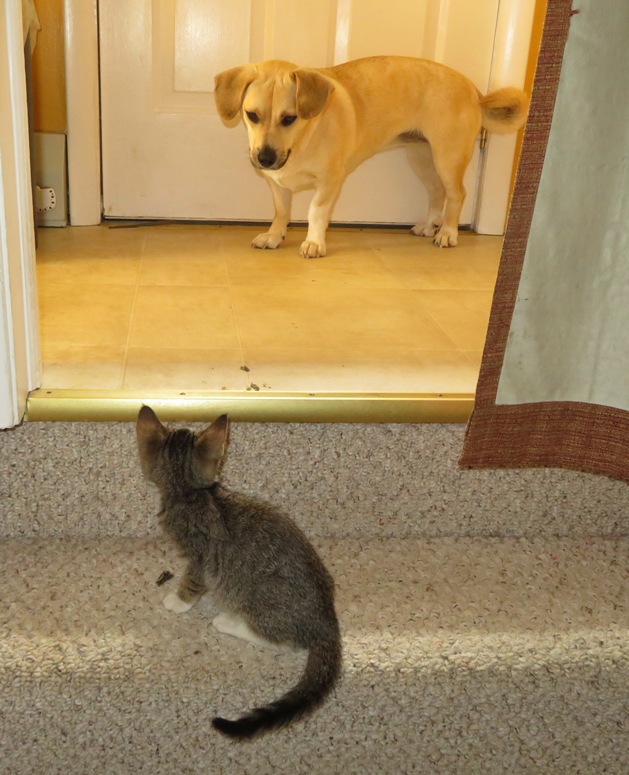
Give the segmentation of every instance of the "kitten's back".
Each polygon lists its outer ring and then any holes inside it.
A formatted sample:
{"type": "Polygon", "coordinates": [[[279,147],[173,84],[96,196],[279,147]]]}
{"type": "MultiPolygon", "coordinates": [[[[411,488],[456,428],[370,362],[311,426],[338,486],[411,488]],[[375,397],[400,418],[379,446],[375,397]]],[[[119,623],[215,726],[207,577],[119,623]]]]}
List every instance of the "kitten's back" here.
{"type": "Polygon", "coordinates": [[[340,676],[342,664],[341,636],[334,606],[334,582],[312,544],[289,517],[265,502],[224,489],[216,480],[225,452],[227,440],[227,416],[222,416],[200,433],[184,430],[168,431],[148,407],[143,407],[138,417],[137,430],[141,462],[145,475],[159,487],[162,497],[161,521],[164,528],[175,540],[191,563],[202,562],[206,585],[219,608],[242,619],[255,636],[270,642],[309,650],[303,675],[297,685],[277,700],[262,708],[256,708],[234,722],[217,716],[213,721],[214,727],[226,735],[236,738],[249,738],[266,731],[284,726],[318,707],[330,693],[340,676]]]}

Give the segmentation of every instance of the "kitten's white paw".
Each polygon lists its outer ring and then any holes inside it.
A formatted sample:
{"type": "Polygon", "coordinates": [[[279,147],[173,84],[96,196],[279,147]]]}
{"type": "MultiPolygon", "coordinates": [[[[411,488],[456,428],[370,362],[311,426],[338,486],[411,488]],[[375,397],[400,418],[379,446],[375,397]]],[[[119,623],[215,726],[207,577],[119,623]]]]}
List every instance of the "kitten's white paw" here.
{"type": "Polygon", "coordinates": [[[184,602],[178,595],[176,592],[171,592],[164,598],[163,603],[165,608],[176,613],[182,613],[192,609],[192,604],[184,602]]]}
{"type": "Polygon", "coordinates": [[[213,626],[221,633],[226,634],[235,635],[236,633],[242,625],[242,620],[228,613],[222,612],[216,615],[212,621],[213,626]]]}
{"type": "Polygon", "coordinates": [[[230,635],[265,648],[275,648],[275,646],[262,638],[252,631],[246,623],[238,616],[226,612],[222,612],[213,618],[213,625],[219,633],[230,635]]]}

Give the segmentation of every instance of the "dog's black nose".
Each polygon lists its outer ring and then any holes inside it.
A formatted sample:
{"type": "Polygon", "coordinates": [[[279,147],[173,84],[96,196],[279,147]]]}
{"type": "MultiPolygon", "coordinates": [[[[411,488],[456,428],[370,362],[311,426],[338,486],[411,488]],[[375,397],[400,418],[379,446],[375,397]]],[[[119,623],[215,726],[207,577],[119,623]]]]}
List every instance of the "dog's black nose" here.
{"type": "Polygon", "coordinates": [[[274,149],[268,146],[265,146],[259,151],[257,159],[261,167],[266,168],[271,168],[275,164],[277,159],[277,155],[274,149]]]}

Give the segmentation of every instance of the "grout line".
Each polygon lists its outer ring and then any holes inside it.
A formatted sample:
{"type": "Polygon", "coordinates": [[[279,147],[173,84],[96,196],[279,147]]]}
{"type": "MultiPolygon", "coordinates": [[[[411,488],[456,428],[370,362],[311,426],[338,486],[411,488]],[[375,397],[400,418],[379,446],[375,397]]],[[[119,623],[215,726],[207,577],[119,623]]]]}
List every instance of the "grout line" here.
{"type": "Polygon", "coordinates": [[[135,288],[127,333],[127,339],[123,351],[122,375],[120,389],[123,389],[126,377],[126,373],[128,362],[128,356],[132,332],[136,314],[136,308],[140,285],[140,280],[145,259],[146,254],[147,232],[144,232],[140,251],[140,257],[136,279],[135,288]]]}
{"type": "MultiPolygon", "coordinates": [[[[461,292],[457,289],[448,289],[444,291],[436,289],[418,289],[412,292],[418,297],[418,302],[426,312],[427,314],[431,316],[436,323],[444,332],[455,345],[457,350],[465,355],[465,351],[473,351],[474,348],[460,344],[455,334],[451,333],[433,312],[429,308],[426,304],[424,304],[418,294],[435,292],[456,293],[461,292]]],[[[471,289],[465,292],[471,293],[487,293],[487,291],[476,289],[471,289]]],[[[487,332],[487,326],[483,336],[483,340],[480,349],[483,350],[487,332]]],[[[489,305],[491,308],[491,299],[489,305]]]]}
{"type": "Polygon", "coordinates": [[[246,366],[245,351],[239,323],[236,313],[231,275],[229,269],[229,262],[225,248],[223,238],[223,233],[220,233],[219,242],[222,258],[224,262],[227,281],[227,287],[232,320],[236,334],[240,354],[241,366],[246,366]]]}
{"type": "Polygon", "coordinates": [[[420,291],[416,289],[409,289],[412,296],[416,299],[417,303],[421,308],[435,323],[452,343],[454,347],[454,351],[462,354],[463,350],[447,328],[423,302],[419,296],[420,291]]]}
{"type": "Polygon", "coordinates": [[[368,244],[371,251],[378,260],[380,266],[388,275],[392,277],[402,290],[407,289],[407,283],[404,278],[388,266],[383,259],[383,255],[384,249],[373,244],[370,237],[368,240],[368,244]]]}

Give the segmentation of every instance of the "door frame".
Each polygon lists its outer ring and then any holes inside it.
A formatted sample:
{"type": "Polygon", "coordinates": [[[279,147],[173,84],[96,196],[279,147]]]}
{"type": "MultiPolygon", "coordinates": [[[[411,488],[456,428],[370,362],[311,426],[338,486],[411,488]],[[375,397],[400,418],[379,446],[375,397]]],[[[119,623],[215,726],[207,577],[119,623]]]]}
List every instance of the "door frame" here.
{"type": "Polygon", "coordinates": [[[72,225],[95,225],[100,223],[102,211],[99,60],[98,25],[98,0],[64,0],[64,39],[66,82],[68,190],[69,194],[69,220],[72,225]]]}
{"type": "Polygon", "coordinates": [[[40,385],[39,323],[35,268],[35,231],[31,179],[28,112],[26,90],[25,41],[21,0],[8,0],[0,8],[0,428],[10,428],[20,423],[25,413],[28,393],[40,385]]]}
{"type": "MultiPolygon", "coordinates": [[[[98,0],[64,0],[67,96],[68,136],[69,209],[71,225],[94,225],[100,223],[102,214],[101,185],[100,112],[98,58],[98,0]]],[[[524,86],[536,0],[500,0],[488,90],[498,85],[524,86]]],[[[478,193],[472,225],[477,231],[487,234],[503,234],[505,225],[516,140],[515,135],[490,137],[480,167],[478,193]],[[503,206],[497,208],[491,203],[499,196],[503,206]]],[[[434,58],[439,58],[439,40],[434,58]]]]}
{"type": "MultiPolygon", "coordinates": [[[[519,160],[516,156],[517,134],[504,135],[489,135],[485,153],[482,158],[479,173],[480,181],[472,226],[479,234],[504,234],[510,201],[511,184],[514,168],[519,160]],[[502,203],[501,207],[494,206],[496,199],[502,203]]],[[[531,43],[536,5],[536,0],[500,0],[488,91],[506,85],[524,87],[531,48],[531,43]]]]}
{"type": "MultiPolygon", "coordinates": [[[[21,0],[6,0],[0,12],[0,428],[13,427],[24,418],[28,393],[41,385],[38,305],[37,301],[33,209],[31,186],[21,0]]],[[[70,218],[72,225],[95,225],[101,221],[100,131],[97,18],[97,0],[64,0],[67,77],[69,181],[71,189],[70,218]]],[[[524,83],[535,0],[501,0],[494,52],[495,70],[492,66],[492,81],[524,83]]],[[[506,138],[492,138],[484,167],[484,187],[494,179],[493,156],[506,138]]],[[[482,200],[477,209],[477,224],[483,216],[482,200]]],[[[504,224],[504,215],[500,213],[501,231],[504,224]]]]}

